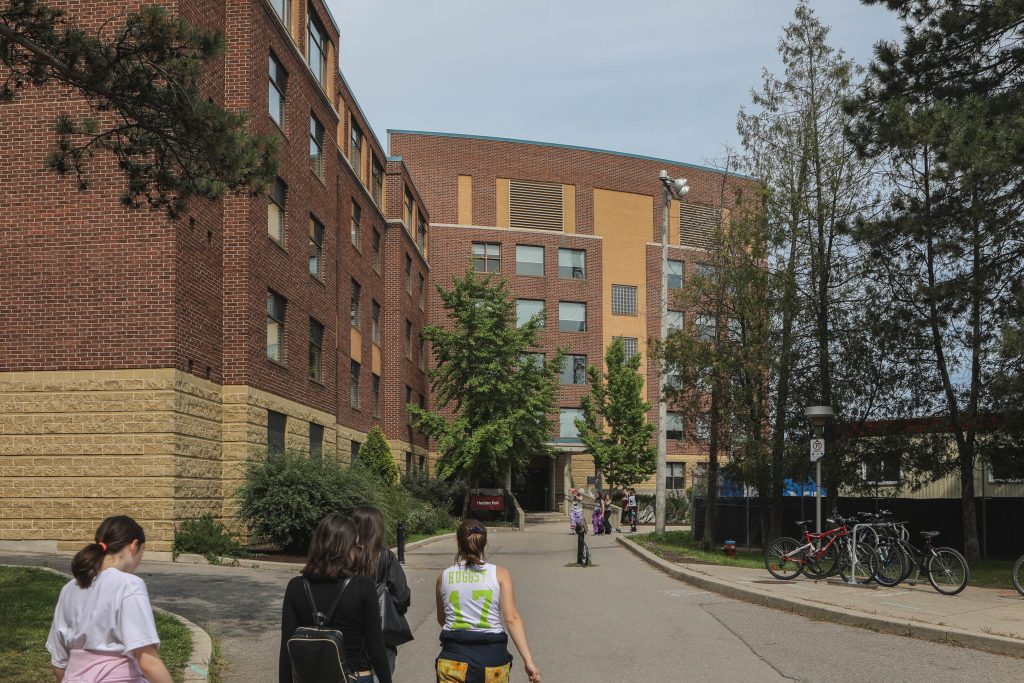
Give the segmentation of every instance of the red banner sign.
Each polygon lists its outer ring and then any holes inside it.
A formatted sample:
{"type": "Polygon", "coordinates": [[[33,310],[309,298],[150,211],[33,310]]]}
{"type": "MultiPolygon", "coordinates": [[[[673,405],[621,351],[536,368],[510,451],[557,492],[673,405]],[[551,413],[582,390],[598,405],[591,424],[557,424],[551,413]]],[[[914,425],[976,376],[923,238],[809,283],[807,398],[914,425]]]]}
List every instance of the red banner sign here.
{"type": "Polygon", "coordinates": [[[478,511],[487,510],[504,511],[505,507],[505,499],[503,495],[471,495],[469,505],[470,510],[478,511]]]}

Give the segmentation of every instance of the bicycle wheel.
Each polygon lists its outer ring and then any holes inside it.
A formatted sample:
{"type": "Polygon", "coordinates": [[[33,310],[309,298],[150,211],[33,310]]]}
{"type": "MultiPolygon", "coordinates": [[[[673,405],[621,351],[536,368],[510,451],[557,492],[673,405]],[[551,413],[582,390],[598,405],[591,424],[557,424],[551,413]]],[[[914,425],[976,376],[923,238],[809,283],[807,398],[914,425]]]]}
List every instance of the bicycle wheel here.
{"type": "Polygon", "coordinates": [[[875,550],[866,544],[857,544],[856,549],[856,567],[851,566],[851,561],[848,552],[840,558],[840,576],[845,582],[867,583],[873,580],[878,564],[878,556],[875,550]]]}
{"type": "Polygon", "coordinates": [[[1012,576],[1014,585],[1020,594],[1024,595],[1024,556],[1021,556],[1015,563],[1012,576]]]}
{"type": "Polygon", "coordinates": [[[807,551],[806,563],[803,567],[804,574],[809,578],[817,580],[823,579],[830,576],[835,572],[836,566],[839,561],[838,553],[835,543],[816,553],[812,550],[807,551]]]}
{"type": "Polygon", "coordinates": [[[878,565],[873,577],[880,585],[888,587],[897,586],[908,572],[909,561],[904,552],[897,543],[884,541],[875,549],[878,556],[878,565]]]}
{"type": "Polygon", "coordinates": [[[929,581],[934,589],[945,595],[955,595],[963,591],[969,580],[970,574],[969,567],[966,560],[961,553],[950,547],[934,548],[934,554],[929,557],[926,566],[929,581]]]}
{"type": "Polygon", "coordinates": [[[791,537],[780,537],[771,542],[766,548],[764,557],[765,565],[771,575],[778,579],[785,580],[791,580],[800,574],[803,566],[802,558],[803,552],[799,552],[799,558],[793,555],[803,544],[791,537]]]}

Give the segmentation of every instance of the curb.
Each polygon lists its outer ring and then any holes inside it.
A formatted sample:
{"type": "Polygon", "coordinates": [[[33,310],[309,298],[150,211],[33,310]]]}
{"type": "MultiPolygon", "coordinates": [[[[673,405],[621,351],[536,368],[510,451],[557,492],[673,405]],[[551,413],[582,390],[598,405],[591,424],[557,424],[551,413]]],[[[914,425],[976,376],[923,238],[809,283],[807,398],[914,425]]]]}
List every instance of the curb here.
{"type": "Polygon", "coordinates": [[[768,594],[730,582],[704,575],[658,557],[634,542],[620,536],[617,541],[644,561],[672,577],[700,588],[749,603],[786,611],[805,617],[897,635],[992,652],[1024,659],[1024,641],[1002,636],[979,633],[956,628],[882,617],[873,614],[808,603],[768,594]]]}
{"type": "MultiPolygon", "coordinates": [[[[208,680],[208,668],[212,655],[212,640],[206,631],[186,618],[158,607],[152,606],[153,611],[163,613],[180,621],[190,632],[192,644],[192,652],[189,660],[185,665],[183,672],[183,683],[201,683],[208,680]]],[[[39,566],[0,564],[0,567],[24,568],[44,571],[70,580],[74,577],[65,572],[48,567],[39,566]]]]}

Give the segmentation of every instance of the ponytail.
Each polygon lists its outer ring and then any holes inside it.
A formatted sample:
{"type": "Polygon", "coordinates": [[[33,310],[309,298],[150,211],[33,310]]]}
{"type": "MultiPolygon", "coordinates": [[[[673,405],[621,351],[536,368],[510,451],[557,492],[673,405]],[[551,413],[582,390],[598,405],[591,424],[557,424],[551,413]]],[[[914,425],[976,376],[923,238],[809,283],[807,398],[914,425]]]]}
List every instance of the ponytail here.
{"type": "Polygon", "coordinates": [[[145,543],[145,535],[141,526],[129,516],[120,515],[106,518],[97,529],[94,542],[87,545],[75,555],[72,561],[72,572],[79,586],[87,589],[97,576],[102,566],[104,555],[115,554],[137,540],[140,546],[145,543]]]}
{"type": "Polygon", "coordinates": [[[487,540],[487,532],[482,523],[474,519],[465,519],[456,531],[458,550],[455,563],[467,566],[479,566],[485,563],[485,551],[487,540]]]}

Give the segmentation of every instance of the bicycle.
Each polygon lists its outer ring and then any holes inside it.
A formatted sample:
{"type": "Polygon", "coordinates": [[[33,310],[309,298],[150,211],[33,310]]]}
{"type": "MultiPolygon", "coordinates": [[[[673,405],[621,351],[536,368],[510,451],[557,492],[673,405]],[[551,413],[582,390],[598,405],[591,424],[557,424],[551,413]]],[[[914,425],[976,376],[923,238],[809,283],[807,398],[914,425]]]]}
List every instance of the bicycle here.
{"type": "Polygon", "coordinates": [[[1022,555],[1016,562],[1013,568],[1012,575],[1013,582],[1015,587],[1020,594],[1024,596],[1024,555],[1022,555]]]}
{"type": "Polygon", "coordinates": [[[826,578],[834,573],[839,560],[836,544],[839,539],[847,533],[846,527],[842,525],[818,534],[812,534],[807,527],[815,520],[803,520],[795,523],[802,529],[804,544],[792,537],[781,537],[773,541],[766,547],[764,559],[766,567],[771,575],[780,580],[790,580],[802,573],[812,578],[826,578]]]}
{"type": "Polygon", "coordinates": [[[906,581],[914,572],[914,578],[909,580],[913,583],[918,583],[922,572],[926,575],[929,582],[936,591],[946,595],[956,595],[963,591],[969,582],[970,570],[967,561],[960,552],[950,547],[933,547],[933,539],[941,534],[937,531],[919,531],[925,542],[925,550],[920,550],[909,541],[909,534],[903,522],[891,522],[892,533],[888,535],[886,542],[904,554],[907,561],[907,567],[899,582],[906,581]]]}

